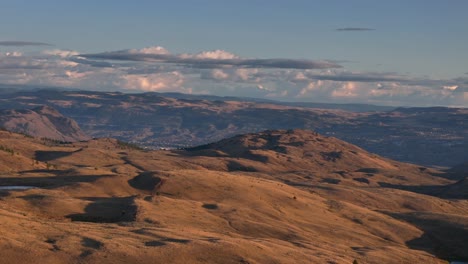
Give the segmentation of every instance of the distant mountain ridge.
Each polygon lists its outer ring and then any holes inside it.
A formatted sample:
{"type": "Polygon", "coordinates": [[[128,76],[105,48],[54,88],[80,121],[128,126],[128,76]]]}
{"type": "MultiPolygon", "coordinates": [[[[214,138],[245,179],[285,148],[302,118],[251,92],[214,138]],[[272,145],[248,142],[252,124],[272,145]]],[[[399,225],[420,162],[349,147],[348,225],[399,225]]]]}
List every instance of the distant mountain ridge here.
{"type": "Polygon", "coordinates": [[[179,99],[198,100],[221,101],[229,101],[252,102],[274,104],[278,105],[309,108],[330,109],[342,110],[354,112],[369,112],[386,111],[390,111],[395,109],[398,107],[388,106],[384,106],[368,104],[352,103],[330,103],[308,102],[296,102],[280,101],[256,98],[243,97],[227,96],[201,95],[188,94],[178,93],[160,93],[150,92],[161,96],[179,99]]]}
{"type": "Polygon", "coordinates": [[[303,103],[308,107],[301,107],[299,103],[287,103],[256,99],[172,93],[132,93],[59,90],[55,89],[27,90],[0,93],[0,109],[32,109],[38,106],[47,105],[56,109],[65,116],[74,119],[84,132],[93,137],[112,137],[153,149],[162,148],[182,148],[206,144],[239,134],[257,132],[270,129],[310,129],[325,135],[333,136],[359,146],[366,150],[392,159],[425,165],[451,167],[466,160],[466,149],[468,149],[468,109],[439,107],[385,109],[377,112],[373,106],[357,105],[340,105],[350,108],[360,107],[360,111],[348,111],[337,109],[326,109],[328,104],[303,103]]]}
{"type": "Polygon", "coordinates": [[[39,138],[46,138],[61,141],[65,141],[69,142],[87,140],[91,138],[85,134],[74,120],[63,116],[54,108],[47,106],[41,106],[30,110],[29,109],[13,110],[0,110],[0,127],[10,131],[24,134],[39,138]]]}

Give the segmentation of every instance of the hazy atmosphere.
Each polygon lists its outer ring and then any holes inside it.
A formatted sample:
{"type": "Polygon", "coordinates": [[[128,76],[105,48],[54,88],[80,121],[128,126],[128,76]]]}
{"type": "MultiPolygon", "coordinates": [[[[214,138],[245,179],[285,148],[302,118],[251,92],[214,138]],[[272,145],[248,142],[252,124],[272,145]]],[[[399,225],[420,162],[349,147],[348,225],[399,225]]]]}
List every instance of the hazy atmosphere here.
{"type": "Polygon", "coordinates": [[[352,1],[237,1],[228,3],[215,1],[140,1],[128,6],[124,1],[81,1],[78,7],[71,1],[50,1],[3,1],[0,13],[0,83],[33,86],[51,86],[108,91],[152,91],[256,97],[290,101],[354,103],[367,103],[387,105],[427,106],[431,105],[468,106],[468,19],[464,13],[468,7],[467,1],[352,1]]]}

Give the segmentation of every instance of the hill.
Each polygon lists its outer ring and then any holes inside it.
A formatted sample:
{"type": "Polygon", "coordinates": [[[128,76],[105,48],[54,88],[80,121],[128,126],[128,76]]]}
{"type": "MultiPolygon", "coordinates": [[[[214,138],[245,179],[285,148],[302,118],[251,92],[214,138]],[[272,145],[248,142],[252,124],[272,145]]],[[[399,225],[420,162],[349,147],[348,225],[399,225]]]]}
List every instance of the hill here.
{"type": "Polygon", "coordinates": [[[286,181],[292,182],[292,174],[300,174],[298,181],[303,182],[311,181],[315,182],[319,181],[340,184],[343,180],[348,185],[356,185],[373,186],[386,183],[401,184],[412,182],[417,182],[421,184],[433,182],[442,183],[447,182],[439,177],[434,177],[435,171],[424,167],[398,162],[372,154],[359,147],[332,137],[323,136],[317,133],[305,130],[271,130],[263,132],[241,135],[210,144],[187,149],[188,153],[208,162],[203,166],[219,170],[257,172],[267,173],[281,177],[286,181]],[[225,167],[215,167],[210,160],[225,161],[225,167]],[[405,175],[396,177],[401,171],[405,171],[405,175]]]}
{"type": "Polygon", "coordinates": [[[7,130],[28,135],[39,138],[46,138],[61,141],[78,141],[91,139],[83,132],[75,121],[62,115],[56,110],[48,106],[41,106],[30,110],[29,109],[13,110],[0,110],[0,127],[7,130]]]}
{"type": "Polygon", "coordinates": [[[448,187],[457,181],[445,178],[444,172],[385,159],[345,142],[304,130],[275,130],[238,136],[196,148],[168,151],[143,151],[109,138],[95,139],[87,142],[61,143],[39,140],[0,130],[0,144],[6,150],[0,151],[0,175],[2,187],[0,191],[0,252],[5,262],[26,263],[36,262],[59,263],[339,263],[352,263],[355,259],[362,263],[444,263],[444,259],[468,259],[466,244],[468,229],[468,200],[452,200],[404,189],[407,187],[448,187]],[[30,189],[12,190],[12,186],[35,187],[30,189]]]}
{"type": "Polygon", "coordinates": [[[93,137],[111,137],[155,149],[162,148],[185,148],[209,143],[239,134],[259,132],[270,129],[311,129],[322,134],[336,137],[359,146],[371,152],[396,160],[430,166],[450,167],[465,161],[468,144],[468,110],[463,108],[382,108],[362,105],[332,106],[325,104],[289,103],[243,98],[194,95],[149,93],[131,94],[112,92],[72,91],[43,89],[18,91],[0,93],[0,109],[32,109],[40,105],[48,105],[68,117],[74,119],[85,133],[93,137]]]}

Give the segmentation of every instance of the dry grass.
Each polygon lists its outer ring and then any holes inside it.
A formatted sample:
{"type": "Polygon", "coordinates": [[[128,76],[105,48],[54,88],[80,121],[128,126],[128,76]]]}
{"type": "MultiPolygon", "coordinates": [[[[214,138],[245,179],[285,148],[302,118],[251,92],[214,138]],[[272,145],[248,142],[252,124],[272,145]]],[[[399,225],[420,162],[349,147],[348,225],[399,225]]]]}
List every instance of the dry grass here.
{"type": "Polygon", "coordinates": [[[39,186],[43,188],[18,191],[0,191],[0,250],[3,262],[20,263],[44,262],[49,263],[352,263],[355,259],[362,263],[444,263],[439,257],[466,257],[466,243],[442,245],[449,240],[466,241],[468,205],[466,200],[453,201],[422,193],[425,189],[403,190],[405,186],[431,185],[433,189],[455,182],[437,176],[439,172],[381,158],[349,144],[305,131],[273,131],[261,134],[253,134],[224,141],[201,150],[187,151],[159,151],[145,152],[133,149],[122,149],[116,140],[104,139],[53,147],[43,145],[40,141],[7,132],[0,132],[0,144],[15,149],[16,155],[0,152],[2,184],[39,186]],[[368,182],[353,180],[364,177],[368,182]],[[39,158],[37,165],[31,161],[39,158]]]}

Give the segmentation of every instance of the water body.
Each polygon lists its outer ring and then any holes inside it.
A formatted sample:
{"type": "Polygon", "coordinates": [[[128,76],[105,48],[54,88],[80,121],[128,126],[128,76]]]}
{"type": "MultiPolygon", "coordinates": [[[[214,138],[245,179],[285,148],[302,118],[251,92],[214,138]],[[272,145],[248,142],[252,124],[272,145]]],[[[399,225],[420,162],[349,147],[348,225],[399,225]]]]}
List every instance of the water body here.
{"type": "Polygon", "coordinates": [[[0,186],[0,190],[24,190],[37,188],[38,187],[30,186],[0,186]]]}

